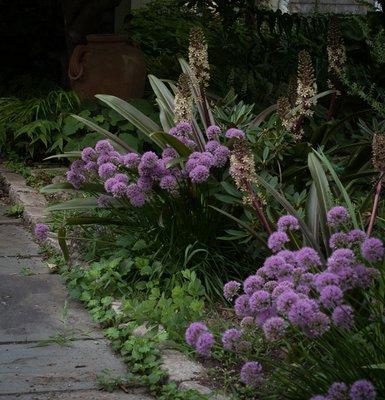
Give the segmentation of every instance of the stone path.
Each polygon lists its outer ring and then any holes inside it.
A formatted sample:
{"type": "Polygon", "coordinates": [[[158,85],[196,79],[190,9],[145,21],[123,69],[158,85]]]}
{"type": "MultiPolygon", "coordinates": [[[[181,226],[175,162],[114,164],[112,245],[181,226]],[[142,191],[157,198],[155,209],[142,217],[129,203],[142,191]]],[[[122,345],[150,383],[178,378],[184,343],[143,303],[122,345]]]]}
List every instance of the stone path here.
{"type": "Polygon", "coordinates": [[[140,388],[128,394],[123,392],[106,393],[98,390],[97,376],[107,368],[115,377],[126,374],[126,368],[120,359],[114,355],[98,327],[91,322],[88,314],[79,303],[69,300],[65,286],[59,276],[50,274],[41,259],[38,247],[33,241],[30,235],[19,220],[7,217],[5,213],[7,206],[0,202],[0,400],[124,400],[152,400],[140,388]]]}

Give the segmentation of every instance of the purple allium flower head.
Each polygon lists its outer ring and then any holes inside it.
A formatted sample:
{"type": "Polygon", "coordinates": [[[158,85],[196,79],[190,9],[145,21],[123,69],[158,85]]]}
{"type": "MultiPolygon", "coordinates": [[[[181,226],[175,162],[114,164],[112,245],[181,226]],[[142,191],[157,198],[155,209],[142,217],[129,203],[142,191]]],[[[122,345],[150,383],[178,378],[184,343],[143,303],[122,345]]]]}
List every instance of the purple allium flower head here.
{"type": "Polygon", "coordinates": [[[100,195],[97,199],[97,203],[99,207],[107,207],[111,204],[112,198],[111,196],[106,195],[102,194],[104,195],[100,195]]]}
{"type": "Polygon", "coordinates": [[[288,281],[281,281],[283,282],[279,282],[272,292],[272,298],[275,299],[276,299],[286,291],[289,290],[293,291],[294,284],[292,282],[288,281]]]}
{"type": "Polygon", "coordinates": [[[223,167],[226,163],[230,155],[230,151],[229,148],[223,145],[220,145],[220,146],[216,148],[213,154],[213,166],[216,167],[223,167]]]}
{"type": "Polygon", "coordinates": [[[71,183],[74,188],[79,189],[82,183],[84,183],[86,180],[85,176],[82,174],[78,172],[71,169],[68,172],[67,170],[66,177],[68,182],[71,183]]]}
{"type": "Polygon", "coordinates": [[[142,191],[138,186],[137,184],[130,184],[127,188],[127,196],[132,206],[136,207],[140,207],[144,205],[146,199],[142,191]]]}
{"type": "Polygon", "coordinates": [[[308,337],[313,338],[320,337],[330,329],[330,320],[328,316],[324,313],[322,312],[317,312],[305,323],[307,324],[303,327],[304,331],[308,337]]]}
{"type": "Polygon", "coordinates": [[[133,169],[137,167],[138,166],[140,161],[140,157],[137,153],[131,152],[121,156],[121,162],[125,167],[129,169],[133,169]]]}
{"type": "Polygon", "coordinates": [[[320,293],[320,300],[322,305],[326,308],[334,308],[339,305],[340,305],[343,299],[343,293],[339,286],[333,285],[328,285],[323,288],[320,293]]]}
{"type": "Polygon", "coordinates": [[[251,312],[249,304],[249,296],[245,294],[240,296],[235,300],[234,308],[236,315],[243,317],[250,316],[251,312]]]}
{"type": "Polygon", "coordinates": [[[352,267],[343,267],[338,270],[337,274],[339,278],[340,283],[339,284],[340,287],[343,291],[350,290],[356,287],[357,280],[357,276],[356,269],[352,267]]]}
{"type": "Polygon", "coordinates": [[[206,131],[206,134],[209,140],[213,139],[216,135],[220,135],[221,133],[221,128],[215,125],[211,125],[213,126],[209,126],[206,131]]]}
{"type": "Polygon", "coordinates": [[[138,178],[137,182],[136,182],[138,187],[143,191],[147,191],[151,189],[153,184],[151,177],[146,176],[142,176],[138,178]]]}
{"type": "Polygon", "coordinates": [[[108,179],[107,179],[104,184],[104,187],[107,192],[111,192],[112,188],[118,181],[115,177],[113,177],[108,179]]]}
{"type": "Polygon", "coordinates": [[[120,197],[118,198],[125,197],[126,197],[127,193],[127,189],[128,187],[126,183],[119,181],[117,181],[111,188],[111,192],[114,197],[120,197]]]}
{"type": "Polygon", "coordinates": [[[99,166],[103,164],[111,162],[111,159],[110,154],[102,153],[97,159],[97,165],[99,166]]]}
{"type": "Polygon", "coordinates": [[[216,140],[211,140],[207,142],[205,146],[205,149],[207,152],[214,153],[214,152],[220,145],[220,143],[216,140]]]}
{"type": "Polygon", "coordinates": [[[183,121],[179,123],[178,123],[175,128],[178,135],[183,136],[184,136],[187,134],[192,132],[192,127],[190,123],[183,121]]]}
{"type": "Polygon", "coordinates": [[[228,329],[223,333],[222,338],[222,343],[224,348],[228,350],[235,350],[242,336],[242,332],[241,331],[234,328],[230,328],[232,329],[228,329]]]}
{"type": "Polygon", "coordinates": [[[345,329],[349,329],[353,326],[354,322],[354,315],[352,307],[348,305],[340,305],[335,308],[332,315],[332,319],[335,326],[340,327],[345,329]]]}
{"type": "Polygon", "coordinates": [[[368,268],[364,265],[362,264],[358,264],[354,267],[354,271],[357,278],[355,286],[361,288],[368,288],[373,282],[373,280],[379,277],[380,273],[377,269],[372,268],[368,268]]]}
{"type": "Polygon", "coordinates": [[[381,261],[384,255],[384,247],[383,242],[379,239],[372,237],[370,238],[365,239],[361,246],[361,253],[362,255],[367,261],[372,262],[376,262],[381,261]]]}
{"type": "Polygon", "coordinates": [[[310,323],[314,317],[317,312],[319,312],[319,308],[317,304],[314,300],[308,299],[300,299],[292,305],[288,314],[289,321],[293,324],[302,327],[304,327],[310,323]]]}
{"type": "Polygon", "coordinates": [[[202,183],[206,181],[209,177],[209,170],[206,166],[202,165],[197,165],[189,174],[189,176],[192,182],[195,183],[202,183]]]}
{"type": "Polygon", "coordinates": [[[265,308],[256,314],[255,320],[257,324],[261,329],[263,325],[263,324],[270,318],[278,316],[277,311],[275,306],[270,306],[272,307],[265,308]]]}
{"type": "Polygon", "coordinates": [[[260,363],[253,361],[249,361],[244,364],[241,369],[240,376],[241,381],[245,384],[253,387],[257,387],[261,382],[262,378],[262,367],[260,363]]]}
{"type": "Polygon", "coordinates": [[[299,223],[297,218],[291,215],[286,215],[279,218],[277,225],[279,231],[294,230],[298,230],[299,228],[299,223]]]}
{"type": "Polygon", "coordinates": [[[95,171],[99,170],[98,169],[98,164],[96,162],[92,161],[88,161],[84,166],[84,170],[88,172],[95,171]]]}
{"type": "Polygon", "coordinates": [[[359,229],[354,229],[346,234],[347,236],[347,240],[350,245],[359,245],[367,238],[367,234],[363,231],[359,229]]]}
{"type": "Polygon", "coordinates": [[[290,264],[294,264],[296,263],[295,252],[288,250],[283,250],[279,252],[276,255],[283,258],[285,261],[286,262],[290,264]]]}
{"type": "Polygon", "coordinates": [[[112,175],[114,174],[116,170],[116,166],[113,164],[109,162],[101,165],[100,166],[98,170],[98,172],[99,176],[103,179],[108,179],[112,175]]]}
{"type": "Polygon", "coordinates": [[[148,151],[143,154],[140,161],[138,168],[140,175],[151,175],[156,167],[159,159],[157,155],[153,152],[152,151],[148,151]]]}
{"type": "Polygon", "coordinates": [[[328,391],[328,399],[333,400],[348,400],[348,387],[345,383],[341,382],[334,382],[330,387],[328,391]]]}
{"type": "Polygon", "coordinates": [[[373,384],[369,381],[364,379],[354,382],[352,385],[349,392],[350,398],[352,400],[374,400],[376,397],[376,391],[373,384]]]}
{"type": "Polygon", "coordinates": [[[253,317],[252,316],[249,316],[245,317],[241,320],[240,325],[243,329],[249,329],[255,326],[255,321],[253,317]]]}
{"type": "Polygon", "coordinates": [[[271,305],[271,297],[270,293],[264,290],[258,290],[251,295],[250,298],[249,302],[250,308],[253,312],[260,312],[270,307],[271,305]]]}
{"type": "Polygon", "coordinates": [[[262,328],[265,336],[268,341],[276,341],[284,337],[288,325],[287,323],[283,318],[279,317],[272,317],[265,321],[262,328]]]}
{"type": "Polygon", "coordinates": [[[175,177],[171,175],[166,175],[161,178],[159,185],[161,188],[166,190],[171,191],[175,190],[177,186],[177,181],[175,177]]]}
{"type": "Polygon", "coordinates": [[[319,256],[317,252],[312,248],[308,247],[303,247],[303,248],[297,251],[295,255],[298,265],[305,271],[310,268],[313,268],[318,266],[321,265],[321,261],[319,256]]]}
{"type": "Polygon", "coordinates": [[[46,224],[39,223],[38,225],[37,223],[34,229],[34,233],[36,237],[39,241],[44,241],[48,238],[49,228],[46,224]]]}
{"type": "Polygon", "coordinates": [[[333,250],[335,250],[339,248],[346,247],[348,243],[348,236],[346,233],[342,232],[336,232],[330,236],[329,243],[329,247],[333,250]]]}
{"type": "Polygon", "coordinates": [[[169,131],[169,134],[173,136],[177,136],[178,133],[176,127],[172,127],[169,131]]]}
{"type": "Polygon", "coordinates": [[[101,140],[96,143],[95,148],[96,152],[100,153],[108,153],[113,151],[114,149],[113,147],[108,140],[101,140]]]}
{"type": "Polygon", "coordinates": [[[166,147],[162,152],[162,158],[170,158],[172,159],[177,157],[178,155],[178,154],[174,148],[170,147],[166,147]]]}
{"type": "MultiPolygon", "coordinates": [[[[280,274],[281,269],[286,263],[283,257],[281,257],[277,255],[275,255],[268,257],[264,262],[262,271],[266,274],[268,278],[272,279],[273,278],[277,278],[280,274]]],[[[259,271],[262,269],[257,270],[257,275],[260,275],[259,271]]]]}
{"type": "Polygon", "coordinates": [[[128,177],[127,175],[122,173],[119,173],[114,176],[114,177],[117,182],[119,182],[123,183],[128,184],[128,177]]]}
{"type": "Polygon", "coordinates": [[[210,356],[211,352],[211,350],[215,342],[213,334],[209,332],[203,332],[198,338],[197,342],[196,343],[196,351],[201,355],[206,357],[210,356]]]}
{"type": "Polygon", "coordinates": [[[353,251],[350,249],[345,248],[341,248],[334,251],[327,261],[328,270],[332,272],[337,272],[343,268],[349,267],[353,265],[356,261],[355,255],[353,251]]]}
{"type": "Polygon", "coordinates": [[[282,293],[282,294],[278,296],[276,302],[277,310],[282,313],[287,315],[293,305],[300,300],[300,299],[299,295],[292,290],[287,290],[282,293]]]}
{"type": "Polygon", "coordinates": [[[238,293],[241,287],[241,284],[238,282],[234,281],[230,281],[226,283],[223,288],[223,293],[226,300],[230,301],[234,300],[233,299],[238,293]]]}
{"type": "Polygon", "coordinates": [[[243,286],[244,292],[249,295],[253,294],[256,290],[261,290],[265,282],[263,278],[257,275],[251,275],[244,281],[243,286]]]}
{"type": "Polygon", "coordinates": [[[278,232],[274,232],[269,236],[268,241],[268,246],[273,252],[277,252],[283,249],[285,243],[289,242],[289,238],[287,234],[285,232],[281,231],[276,231],[278,232]]]}
{"type": "Polygon", "coordinates": [[[194,322],[190,324],[185,333],[185,339],[188,344],[194,347],[196,346],[197,341],[199,337],[203,332],[207,332],[208,330],[207,326],[204,323],[200,322],[194,322]]]}
{"type": "Polygon", "coordinates": [[[82,154],[81,157],[84,162],[86,162],[93,161],[96,156],[96,154],[95,150],[91,147],[87,147],[82,150],[82,154]]]}
{"type": "Polygon", "coordinates": [[[333,228],[336,228],[350,221],[350,217],[345,207],[340,206],[336,206],[329,210],[327,214],[327,221],[329,225],[333,228]]]}
{"type": "Polygon", "coordinates": [[[268,291],[266,292],[272,293],[274,289],[275,289],[278,284],[278,281],[274,280],[269,280],[271,281],[267,281],[263,286],[263,290],[268,291]]]}
{"type": "Polygon", "coordinates": [[[317,289],[319,292],[325,287],[331,285],[338,285],[340,280],[340,278],[336,274],[329,272],[323,272],[318,274],[317,274],[315,278],[315,285],[317,289]]]}
{"type": "Polygon", "coordinates": [[[230,139],[233,138],[243,138],[245,137],[245,133],[241,130],[235,128],[231,128],[227,130],[225,136],[230,139]]]}

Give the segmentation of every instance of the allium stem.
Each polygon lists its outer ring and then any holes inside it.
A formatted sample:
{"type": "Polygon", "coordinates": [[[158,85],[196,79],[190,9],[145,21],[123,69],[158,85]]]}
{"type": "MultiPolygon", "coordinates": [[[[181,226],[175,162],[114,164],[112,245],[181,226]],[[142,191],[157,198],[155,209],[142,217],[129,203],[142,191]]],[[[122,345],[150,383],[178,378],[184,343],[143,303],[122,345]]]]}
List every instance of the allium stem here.
{"type": "Polygon", "coordinates": [[[379,202],[381,193],[383,177],[385,172],[381,172],[379,180],[376,186],[376,189],[374,197],[373,206],[369,223],[367,231],[367,236],[371,236],[374,226],[376,220],[379,202]]]}
{"type": "Polygon", "coordinates": [[[263,212],[261,203],[260,202],[256,196],[252,187],[251,183],[249,181],[245,181],[245,186],[247,190],[252,203],[253,207],[256,211],[259,219],[264,228],[269,235],[273,232],[263,212]]]}

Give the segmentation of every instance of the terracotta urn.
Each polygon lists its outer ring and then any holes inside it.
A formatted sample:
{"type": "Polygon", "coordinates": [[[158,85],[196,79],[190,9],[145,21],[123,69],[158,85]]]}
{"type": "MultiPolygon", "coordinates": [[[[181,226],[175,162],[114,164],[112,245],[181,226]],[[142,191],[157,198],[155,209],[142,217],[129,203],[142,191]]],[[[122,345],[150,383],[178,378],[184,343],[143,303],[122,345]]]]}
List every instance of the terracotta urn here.
{"type": "Polygon", "coordinates": [[[87,99],[94,99],[95,94],[109,94],[126,100],[135,98],[139,98],[143,97],[146,74],[144,59],[141,50],[130,44],[125,36],[117,35],[87,35],[87,45],[78,45],[74,50],[70,59],[68,73],[71,83],[71,87],[79,96],[82,100],[87,99]]]}

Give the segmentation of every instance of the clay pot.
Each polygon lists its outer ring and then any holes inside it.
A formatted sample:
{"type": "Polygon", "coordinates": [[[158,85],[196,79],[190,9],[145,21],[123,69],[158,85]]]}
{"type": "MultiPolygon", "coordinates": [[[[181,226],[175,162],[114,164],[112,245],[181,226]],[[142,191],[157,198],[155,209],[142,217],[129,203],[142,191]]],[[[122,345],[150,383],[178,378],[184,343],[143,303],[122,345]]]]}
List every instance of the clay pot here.
{"type": "Polygon", "coordinates": [[[87,45],[78,45],[74,50],[70,60],[68,73],[71,83],[71,87],[79,96],[82,100],[87,99],[94,99],[95,94],[109,94],[124,99],[140,98],[143,97],[146,74],[144,60],[142,53],[138,48],[129,44],[126,36],[114,35],[87,35],[87,45]]]}

